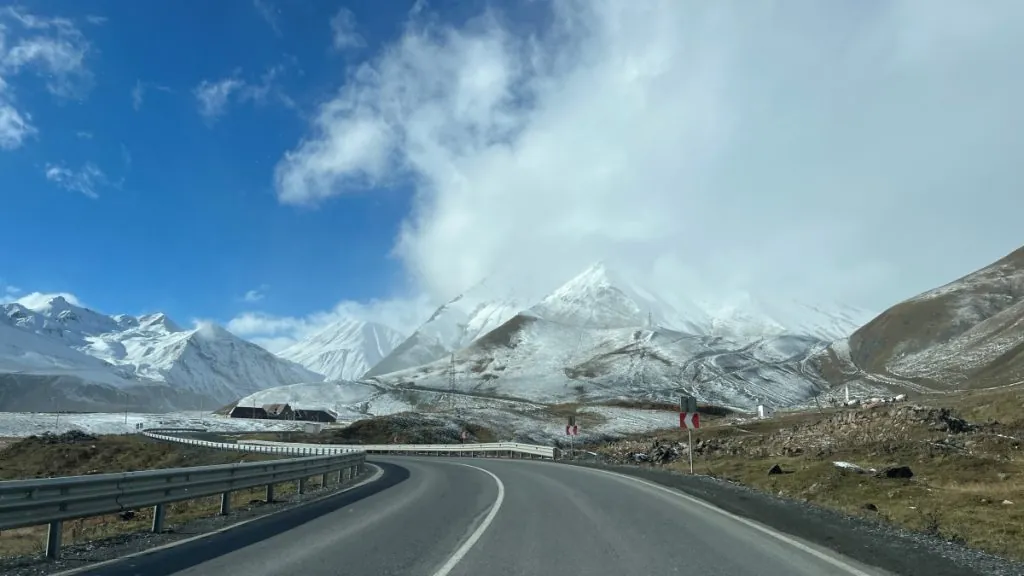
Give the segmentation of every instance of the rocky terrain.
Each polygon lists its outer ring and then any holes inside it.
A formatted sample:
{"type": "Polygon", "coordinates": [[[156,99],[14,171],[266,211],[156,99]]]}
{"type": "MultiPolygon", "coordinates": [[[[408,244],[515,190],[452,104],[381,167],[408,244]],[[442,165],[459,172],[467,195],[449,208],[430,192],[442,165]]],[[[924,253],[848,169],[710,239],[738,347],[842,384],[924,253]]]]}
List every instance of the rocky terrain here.
{"type": "MultiPolygon", "coordinates": [[[[1024,389],[1018,388],[940,396],[922,396],[910,401],[782,414],[763,420],[732,416],[694,432],[693,471],[740,483],[784,497],[837,509],[845,513],[881,520],[1011,558],[1024,559],[1024,416],[1024,389]]],[[[667,430],[611,442],[585,445],[583,455],[613,464],[630,464],[688,471],[688,448],[685,431],[667,430]]]]}

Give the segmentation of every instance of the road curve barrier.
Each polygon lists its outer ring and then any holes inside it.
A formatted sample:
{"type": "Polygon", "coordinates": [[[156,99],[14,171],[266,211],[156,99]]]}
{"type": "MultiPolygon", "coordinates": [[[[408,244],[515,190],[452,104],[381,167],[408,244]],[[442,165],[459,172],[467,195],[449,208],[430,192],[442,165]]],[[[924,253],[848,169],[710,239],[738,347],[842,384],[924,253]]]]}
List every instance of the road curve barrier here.
{"type": "Polygon", "coordinates": [[[359,452],[370,454],[459,456],[464,457],[496,457],[546,459],[557,460],[560,455],[560,450],[554,447],[511,442],[454,444],[319,444],[253,440],[240,440],[236,443],[213,442],[178,436],[185,433],[206,432],[206,430],[190,429],[161,428],[144,430],[143,434],[151,438],[212,448],[251,452],[299,455],[320,455],[359,452]]]}
{"type": "Polygon", "coordinates": [[[151,531],[163,532],[167,504],[211,496],[221,495],[220,515],[230,513],[230,496],[233,491],[266,486],[266,501],[272,502],[274,484],[298,480],[298,493],[305,493],[307,478],[321,476],[323,485],[327,485],[336,473],[338,483],[354,478],[365,471],[365,452],[361,450],[315,450],[303,447],[254,446],[211,442],[166,435],[170,430],[144,431],[151,438],[219,449],[233,449],[241,452],[289,455],[298,457],[243,463],[26,480],[0,481],[0,531],[47,524],[46,557],[57,560],[60,555],[63,521],[110,514],[152,506],[154,510],[151,531]]]}
{"type": "Polygon", "coordinates": [[[317,448],[362,450],[369,454],[425,455],[482,457],[492,457],[558,459],[559,451],[556,447],[507,442],[460,444],[365,444],[351,445],[329,444],[308,444],[251,440],[242,440],[237,443],[253,446],[305,448],[317,448]]]}

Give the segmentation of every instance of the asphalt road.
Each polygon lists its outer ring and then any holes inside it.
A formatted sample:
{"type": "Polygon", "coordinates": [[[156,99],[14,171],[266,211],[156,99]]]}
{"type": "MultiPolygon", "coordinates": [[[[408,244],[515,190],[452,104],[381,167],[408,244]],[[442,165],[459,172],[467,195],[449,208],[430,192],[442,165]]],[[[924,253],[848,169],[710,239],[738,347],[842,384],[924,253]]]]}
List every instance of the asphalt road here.
{"type": "Polygon", "coordinates": [[[528,576],[555,575],[620,576],[624,574],[706,576],[875,576],[887,574],[759,525],[732,516],[672,490],[613,473],[546,462],[479,459],[383,458],[370,460],[380,468],[379,479],[324,501],[257,520],[225,532],[83,573],[107,576],[145,575],[216,576],[233,573],[249,576],[407,575],[414,576],[528,576]]]}

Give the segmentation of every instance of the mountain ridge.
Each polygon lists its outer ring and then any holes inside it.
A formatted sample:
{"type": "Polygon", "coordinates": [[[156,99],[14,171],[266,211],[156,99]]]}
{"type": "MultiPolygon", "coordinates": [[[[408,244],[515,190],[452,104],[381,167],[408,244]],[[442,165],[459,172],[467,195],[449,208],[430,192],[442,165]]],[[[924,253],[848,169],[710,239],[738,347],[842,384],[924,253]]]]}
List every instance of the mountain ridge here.
{"type": "MultiPolygon", "coordinates": [[[[203,324],[194,329],[184,330],[163,313],[135,317],[127,315],[108,316],[70,302],[61,296],[33,303],[31,308],[18,302],[0,305],[0,327],[3,331],[0,349],[0,373],[6,374],[7,385],[16,387],[16,379],[62,377],[69,387],[65,392],[69,398],[92,404],[86,397],[79,398],[76,389],[92,386],[111,387],[126,395],[130,392],[144,402],[147,395],[139,390],[170,390],[154,395],[166,401],[154,405],[159,408],[194,408],[198,402],[211,405],[233,401],[241,395],[281,384],[322,380],[322,376],[274,355],[252,343],[238,338],[223,328],[212,324],[203,324]]],[[[24,398],[35,406],[39,401],[26,388],[24,398]]],[[[96,393],[94,388],[94,396],[106,398],[118,392],[96,393]]]]}

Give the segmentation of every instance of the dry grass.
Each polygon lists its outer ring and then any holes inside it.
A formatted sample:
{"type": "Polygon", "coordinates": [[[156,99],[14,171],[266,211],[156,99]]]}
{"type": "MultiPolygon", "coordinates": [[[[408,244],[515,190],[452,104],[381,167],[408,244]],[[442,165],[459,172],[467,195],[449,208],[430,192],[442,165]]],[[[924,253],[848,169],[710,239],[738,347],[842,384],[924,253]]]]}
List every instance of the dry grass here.
{"type": "MultiPolygon", "coordinates": [[[[865,420],[858,427],[842,429],[834,424],[838,410],[787,414],[771,419],[731,425],[713,425],[694,433],[694,442],[704,441],[718,448],[695,452],[694,472],[724,478],[777,495],[803,500],[858,516],[876,518],[1013,559],[1024,559],[1024,388],[1002,390],[922,397],[915,403],[936,408],[951,408],[976,428],[960,435],[936,430],[932,424],[889,419],[865,420]],[[884,469],[889,466],[906,465],[915,473],[912,479],[891,479],[839,469],[834,461],[848,461],[866,468],[884,469]],[[818,439],[830,438],[829,445],[806,441],[816,433],[818,439]],[[777,463],[786,473],[769,475],[768,470],[777,463]]],[[[685,442],[685,432],[674,430],[655,435],[661,443],[685,442]]],[[[684,456],[666,466],[685,471],[689,469],[684,456]]]]}
{"type": "MultiPolygon", "coordinates": [[[[0,453],[0,480],[51,477],[231,463],[271,459],[269,455],[226,452],[168,443],[156,442],[141,436],[101,436],[74,442],[60,442],[34,437],[8,443],[0,453]]],[[[132,519],[122,519],[118,514],[64,522],[64,543],[72,544],[149,530],[152,520],[152,509],[135,510],[132,519]]],[[[0,532],[0,556],[35,554],[42,551],[46,532],[45,525],[0,532]]],[[[173,503],[167,507],[166,525],[170,527],[194,519],[219,514],[219,496],[173,503]]],[[[263,488],[233,492],[232,506],[239,509],[250,506],[250,502],[266,497],[263,488]]],[[[275,486],[275,496],[284,496],[296,492],[295,482],[275,486]]],[[[308,482],[311,489],[319,487],[319,476],[308,482]]]]}

